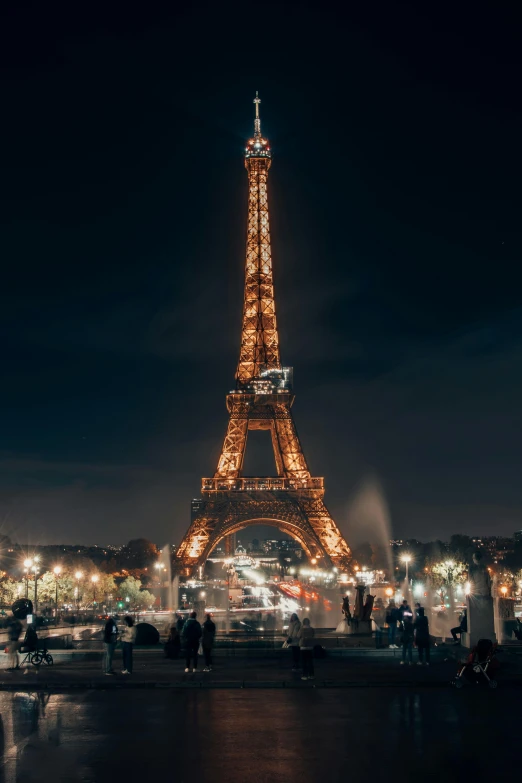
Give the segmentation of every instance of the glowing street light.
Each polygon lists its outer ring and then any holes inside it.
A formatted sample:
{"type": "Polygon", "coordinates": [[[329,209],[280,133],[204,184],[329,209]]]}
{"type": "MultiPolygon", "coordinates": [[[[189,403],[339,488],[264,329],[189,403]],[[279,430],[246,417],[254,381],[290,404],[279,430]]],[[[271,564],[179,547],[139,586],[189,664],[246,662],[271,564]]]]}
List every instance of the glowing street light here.
{"type": "Polygon", "coordinates": [[[96,606],[96,585],[99,580],[99,575],[94,573],[91,577],[91,581],[93,585],[93,605],[96,606]]]}
{"type": "Polygon", "coordinates": [[[385,593],[388,598],[391,599],[391,596],[392,598],[394,592],[392,588],[390,587],[389,587],[385,589],[385,593]]]}
{"type": "Polygon", "coordinates": [[[80,601],[80,581],[83,575],[83,572],[79,570],[75,572],[75,577],[77,581],[77,607],[79,611],[80,601]]]}
{"type": "Polygon", "coordinates": [[[403,554],[400,558],[403,563],[405,563],[406,569],[406,581],[408,585],[409,583],[409,563],[410,563],[412,559],[411,555],[407,554],[403,554]]]}
{"type": "Polygon", "coordinates": [[[58,623],[58,578],[62,571],[62,567],[58,565],[53,568],[53,572],[55,576],[55,625],[59,624],[58,623]]]}
{"type": "Polygon", "coordinates": [[[23,562],[24,568],[25,566],[26,584],[25,596],[27,600],[28,598],[28,587],[29,571],[33,564],[33,560],[30,558],[26,558],[23,562]]]}
{"type": "Polygon", "coordinates": [[[508,591],[507,585],[506,587],[505,585],[501,587],[500,590],[503,595],[503,597],[505,597],[508,591]]]}

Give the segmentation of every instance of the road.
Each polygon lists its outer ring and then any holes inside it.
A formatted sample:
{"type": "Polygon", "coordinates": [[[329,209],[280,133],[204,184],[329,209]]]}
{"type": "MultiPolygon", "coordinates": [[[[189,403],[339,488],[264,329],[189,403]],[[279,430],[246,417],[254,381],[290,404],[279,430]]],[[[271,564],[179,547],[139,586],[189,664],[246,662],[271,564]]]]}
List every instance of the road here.
{"type": "Polygon", "coordinates": [[[448,687],[419,690],[389,687],[374,687],[339,690],[249,690],[172,691],[165,690],[81,691],[64,694],[0,693],[0,783],[31,783],[35,781],[112,783],[117,779],[132,781],[176,781],[180,783],[308,783],[345,781],[349,779],[406,782],[441,778],[489,782],[500,775],[512,777],[518,752],[518,691],[473,687],[458,692],[448,687]]]}

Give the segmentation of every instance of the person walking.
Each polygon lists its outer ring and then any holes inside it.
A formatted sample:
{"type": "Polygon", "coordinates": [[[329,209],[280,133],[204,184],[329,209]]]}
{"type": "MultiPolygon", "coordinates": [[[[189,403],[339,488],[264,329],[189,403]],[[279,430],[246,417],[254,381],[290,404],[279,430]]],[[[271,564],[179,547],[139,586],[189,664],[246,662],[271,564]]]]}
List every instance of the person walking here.
{"type": "Polygon", "coordinates": [[[400,661],[400,665],[404,665],[406,661],[406,656],[408,656],[408,661],[409,665],[412,665],[412,653],[414,637],[414,630],[412,612],[404,611],[402,621],[403,626],[402,641],[402,660],[400,661]]]}
{"type": "Polygon", "coordinates": [[[210,672],[211,670],[212,660],[211,653],[215,638],[216,630],[215,624],[212,620],[211,614],[207,614],[206,619],[202,627],[202,645],[205,661],[205,665],[204,672],[210,672]]]}
{"type": "Polygon", "coordinates": [[[299,647],[301,656],[302,666],[302,680],[308,680],[315,679],[314,674],[313,647],[313,640],[316,633],[311,625],[309,618],[305,617],[298,632],[299,647]]]}
{"type": "Polygon", "coordinates": [[[20,661],[18,652],[20,645],[19,640],[22,630],[22,623],[13,615],[8,622],[8,643],[9,665],[6,671],[14,671],[20,669],[20,661]]]}
{"type": "Polygon", "coordinates": [[[296,612],[291,615],[288,631],[287,645],[291,648],[292,656],[292,671],[296,671],[299,669],[300,649],[300,645],[298,635],[301,628],[301,623],[296,612]]]}
{"type": "Polygon", "coordinates": [[[102,663],[102,669],[107,676],[114,676],[115,674],[112,668],[114,652],[118,641],[118,630],[114,618],[109,617],[105,626],[103,639],[105,648],[102,663]]]}
{"type": "Polygon", "coordinates": [[[419,607],[417,611],[417,617],[414,623],[415,636],[415,640],[418,651],[418,665],[422,665],[424,663],[427,667],[430,663],[430,640],[428,619],[425,615],[425,611],[423,607],[419,607]]]}
{"type": "Polygon", "coordinates": [[[124,618],[125,625],[121,636],[123,660],[123,667],[122,674],[127,675],[132,674],[133,666],[133,648],[135,643],[137,631],[136,627],[134,625],[134,620],[132,616],[128,615],[124,618]]]}
{"type": "Polygon", "coordinates": [[[186,673],[190,672],[190,665],[192,659],[193,665],[192,671],[197,672],[199,641],[202,635],[202,629],[200,624],[197,620],[197,613],[193,610],[183,627],[183,635],[186,645],[186,666],[185,671],[186,673]]]}
{"type": "Polygon", "coordinates": [[[399,611],[393,599],[391,599],[386,611],[386,617],[385,619],[388,626],[388,641],[390,649],[398,649],[398,645],[396,643],[397,624],[399,617],[399,611]]]}

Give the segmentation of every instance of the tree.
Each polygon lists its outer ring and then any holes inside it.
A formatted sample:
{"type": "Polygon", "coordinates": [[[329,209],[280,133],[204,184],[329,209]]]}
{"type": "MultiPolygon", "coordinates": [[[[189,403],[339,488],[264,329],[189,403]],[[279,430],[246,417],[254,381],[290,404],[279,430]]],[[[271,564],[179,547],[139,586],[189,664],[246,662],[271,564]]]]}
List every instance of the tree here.
{"type": "Polygon", "coordinates": [[[86,577],[84,590],[82,592],[82,598],[84,603],[94,604],[95,599],[97,604],[103,604],[107,602],[109,595],[114,595],[116,591],[116,585],[113,575],[96,572],[86,577]],[[95,583],[92,581],[92,575],[97,575],[98,579],[95,583]]]}
{"type": "Polygon", "coordinates": [[[452,557],[458,560],[469,564],[472,560],[472,556],[476,548],[473,543],[471,538],[469,536],[460,534],[455,534],[451,536],[448,546],[448,550],[452,557]]]}
{"type": "Polygon", "coordinates": [[[19,596],[19,591],[17,582],[6,574],[5,572],[2,572],[0,576],[0,605],[10,607],[19,596]]]}
{"type": "Polygon", "coordinates": [[[141,609],[146,608],[153,604],[155,598],[151,593],[145,590],[141,590],[141,581],[130,575],[120,583],[117,591],[125,605],[132,609],[141,609]]]}
{"type": "Polygon", "coordinates": [[[431,569],[434,581],[438,586],[449,586],[464,583],[467,577],[467,564],[461,561],[445,560],[433,565],[431,569]]]}

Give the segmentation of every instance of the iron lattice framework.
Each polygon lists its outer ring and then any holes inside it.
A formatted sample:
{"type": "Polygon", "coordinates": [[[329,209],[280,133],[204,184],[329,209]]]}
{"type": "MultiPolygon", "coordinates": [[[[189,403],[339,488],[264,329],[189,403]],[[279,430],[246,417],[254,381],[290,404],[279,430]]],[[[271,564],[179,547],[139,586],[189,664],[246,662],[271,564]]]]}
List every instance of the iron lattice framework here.
{"type": "Polygon", "coordinates": [[[292,369],[281,365],[276,319],[268,210],[267,181],[271,160],[270,142],[262,136],[259,109],[260,100],[256,93],[254,136],[248,142],[244,153],[249,185],[245,286],[241,342],[235,390],[227,395],[229,422],[215,477],[202,480],[203,502],[198,515],[191,525],[177,552],[177,566],[190,574],[205,561],[214,547],[224,538],[253,523],[272,524],[298,540],[307,554],[319,558],[324,566],[345,566],[350,558],[350,550],[323,502],[324,490],[323,478],[311,477],[301,446],[291,411],[294,398],[292,390],[292,369]],[[248,430],[270,430],[276,466],[277,476],[259,478],[243,477],[242,473],[248,430]]]}

